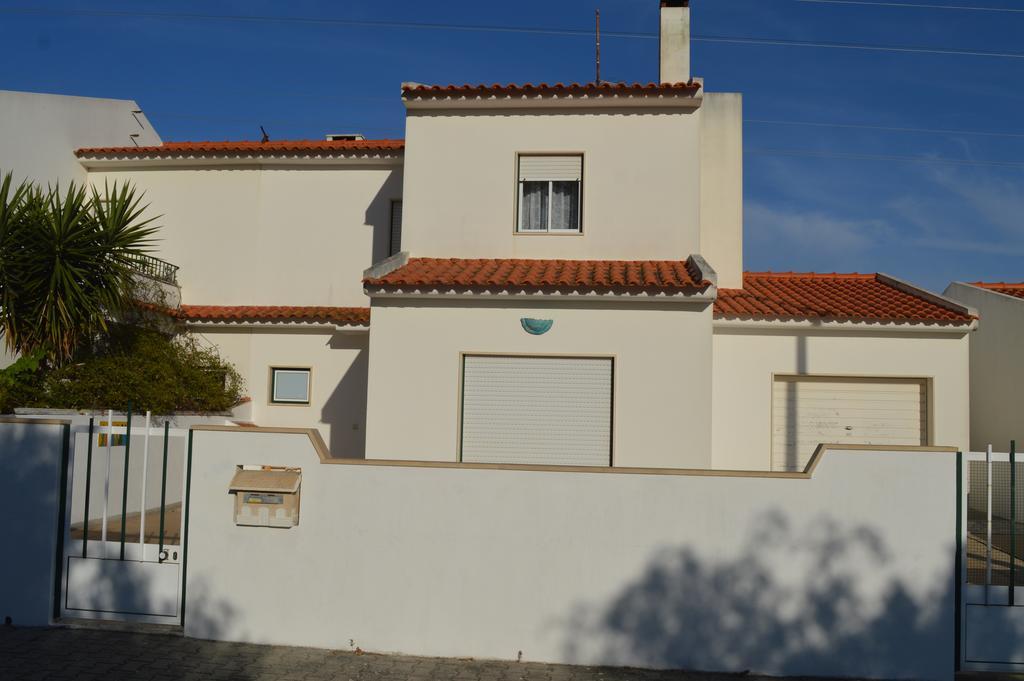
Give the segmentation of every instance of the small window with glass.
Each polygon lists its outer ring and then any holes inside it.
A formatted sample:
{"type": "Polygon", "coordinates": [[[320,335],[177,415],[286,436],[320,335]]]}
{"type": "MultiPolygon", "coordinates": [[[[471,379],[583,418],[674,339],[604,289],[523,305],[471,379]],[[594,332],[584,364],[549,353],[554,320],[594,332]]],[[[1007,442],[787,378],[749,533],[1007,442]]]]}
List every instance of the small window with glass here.
{"type": "Polygon", "coordinates": [[[581,200],[583,155],[531,155],[521,154],[518,158],[518,204],[517,233],[581,233],[581,200]]]}
{"type": "Polygon", "coordinates": [[[310,392],[311,370],[307,368],[271,367],[271,404],[307,405],[310,403],[310,392]]]}

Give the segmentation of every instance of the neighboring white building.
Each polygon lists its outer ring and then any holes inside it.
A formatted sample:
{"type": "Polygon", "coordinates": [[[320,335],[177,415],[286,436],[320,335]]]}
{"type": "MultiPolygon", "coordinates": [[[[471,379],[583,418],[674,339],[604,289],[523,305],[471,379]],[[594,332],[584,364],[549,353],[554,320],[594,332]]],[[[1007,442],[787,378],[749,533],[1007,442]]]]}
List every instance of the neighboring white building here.
{"type": "Polygon", "coordinates": [[[658,82],[487,86],[403,85],[401,97],[407,111],[405,140],[189,143],[81,148],[76,152],[92,183],[128,179],[146,191],[154,211],[164,216],[159,256],[180,266],[183,302],[178,315],[240,368],[252,399],[238,416],[264,426],[318,425],[335,456],[475,462],[682,468],[801,469],[820,442],[967,447],[968,442],[968,337],[977,320],[969,307],[880,274],[742,273],[742,104],[740,94],[709,93],[689,72],[689,8],[684,0],[661,2],[661,71],[658,82]]]}
{"type": "Polygon", "coordinates": [[[13,172],[16,183],[26,178],[42,184],[84,182],[88,172],[76,159],[74,150],[83,147],[119,146],[124,147],[159,145],[162,141],[136,102],[132,100],[107,99],[0,90],[0,173],[13,172]]]}
{"type": "Polygon", "coordinates": [[[1019,447],[1024,444],[1024,402],[1021,398],[1021,391],[1024,384],[1024,364],[1021,349],[1024,338],[1024,283],[986,282],[967,283],[955,282],[946,288],[945,295],[977,310],[983,321],[972,338],[970,352],[970,398],[971,450],[982,451],[990,444],[998,451],[1006,451],[1011,440],[1016,440],[1019,447]]]}
{"type": "MultiPolygon", "coordinates": [[[[16,183],[27,179],[43,185],[54,184],[65,186],[70,182],[85,183],[88,171],[77,160],[73,150],[81,147],[159,145],[161,140],[136,102],[131,100],[106,99],[0,90],[0,176],[12,172],[16,183]]],[[[0,343],[0,368],[7,366],[14,360],[0,343]]]]}

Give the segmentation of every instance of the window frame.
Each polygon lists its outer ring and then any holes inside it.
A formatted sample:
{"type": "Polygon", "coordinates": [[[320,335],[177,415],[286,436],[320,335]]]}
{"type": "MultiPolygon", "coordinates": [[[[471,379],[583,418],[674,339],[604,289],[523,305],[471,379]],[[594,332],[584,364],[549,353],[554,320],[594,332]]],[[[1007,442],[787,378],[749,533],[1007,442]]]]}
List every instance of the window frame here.
{"type": "Polygon", "coordinates": [[[566,471],[585,470],[589,468],[614,468],[618,466],[617,460],[618,452],[616,445],[618,429],[617,408],[619,404],[619,356],[614,353],[550,353],[526,352],[460,351],[458,355],[458,391],[457,402],[458,418],[456,436],[457,461],[472,466],[482,465],[500,468],[532,468],[536,469],[555,468],[566,471]],[[463,454],[466,389],[466,359],[484,357],[515,358],[579,359],[608,360],[610,365],[609,463],[594,467],[573,464],[483,463],[464,462],[463,454]]]}
{"type": "Polygon", "coordinates": [[[516,205],[514,227],[514,234],[519,235],[583,235],[583,191],[585,168],[585,154],[581,152],[517,152],[515,159],[516,205]],[[526,180],[522,179],[520,170],[522,157],[578,157],[580,161],[580,169],[579,178],[569,178],[538,180],[526,180]],[[577,200],[577,227],[573,229],[551,229],[552,194],[554,182],[574,182],[578,185],[577,200]],[[524,182],[547,182],[547,218],[545,230],[523,230],[523,212],[524,182]]]}
{"type": "Polygon", "coordinates": [[[392,256],[401,251],[402,231],[403,224],[401,219],[403,216],[402,209],[403,199],[399,198],[390,200],[390,205],[388,237],[388,257],[392,256]],[[396,207],[398,207],[399,220],[398,231],[399,242],[396,247],[394,236],[395,236],[395,225],[396,207]]]}
{"type": "Polygon", "coordinates": [[[271,366],[269,369],[269,383],[268,404],[272,406],[310,406],[312,397],[312,367],[296,366],[271,366]],[[277,376],[278,372],[304,372],[306,375],[306,397],[305,401],[284,399],[278,399],[276,395],[277,376]]]}

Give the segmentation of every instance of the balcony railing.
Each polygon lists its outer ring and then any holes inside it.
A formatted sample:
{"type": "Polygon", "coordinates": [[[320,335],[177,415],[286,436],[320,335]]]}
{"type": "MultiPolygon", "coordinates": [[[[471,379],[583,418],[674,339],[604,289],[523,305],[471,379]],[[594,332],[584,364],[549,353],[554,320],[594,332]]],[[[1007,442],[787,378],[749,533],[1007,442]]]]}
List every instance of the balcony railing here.
{"type": "Polygon", "coordinates": [[[152,256],[140,254],[131,254],[127,258],[132,264],[133,269],[139,274],[164,283],[177,286],[177,274],[179,267],[158,258],[152,256]]]}

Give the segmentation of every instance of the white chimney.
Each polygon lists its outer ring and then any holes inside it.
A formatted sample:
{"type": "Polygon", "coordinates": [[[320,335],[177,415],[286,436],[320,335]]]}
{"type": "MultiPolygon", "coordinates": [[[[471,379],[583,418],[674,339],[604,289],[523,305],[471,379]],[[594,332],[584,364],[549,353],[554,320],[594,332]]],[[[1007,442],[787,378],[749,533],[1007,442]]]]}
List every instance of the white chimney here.
{"type": "Polygon", "coordinates": [[[689,0],[660,0],[660,83],[673,83],[688,82],[690,78],[690,19],[689,0]]]}

